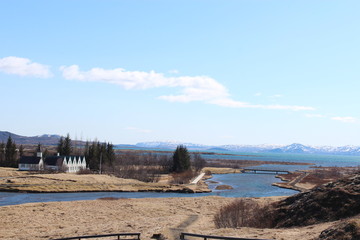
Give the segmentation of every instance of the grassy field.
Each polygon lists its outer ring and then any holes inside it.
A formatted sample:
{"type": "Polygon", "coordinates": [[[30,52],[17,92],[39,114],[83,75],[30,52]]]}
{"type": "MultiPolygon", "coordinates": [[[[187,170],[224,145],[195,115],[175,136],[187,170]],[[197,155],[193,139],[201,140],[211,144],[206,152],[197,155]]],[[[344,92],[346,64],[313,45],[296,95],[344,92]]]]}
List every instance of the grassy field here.
{"type": "Polygon", "coordinates": [[[202,182],[196,185],[184,184],[170,184],[165,180],[168,176],[162,176],[163,180],[157,183],[147,183],[132,179],[119,178],[111,175],[89,174],[80,175],[67,173],[45,174],[37,174],[33,172],[21,171],[9,168],[0,168],[0,191],[13,191],[36,192],[83,192],[106,191],[126,191],[130,192],[143,191],[174,192],[209,192],[207,185],[202,182]]]}

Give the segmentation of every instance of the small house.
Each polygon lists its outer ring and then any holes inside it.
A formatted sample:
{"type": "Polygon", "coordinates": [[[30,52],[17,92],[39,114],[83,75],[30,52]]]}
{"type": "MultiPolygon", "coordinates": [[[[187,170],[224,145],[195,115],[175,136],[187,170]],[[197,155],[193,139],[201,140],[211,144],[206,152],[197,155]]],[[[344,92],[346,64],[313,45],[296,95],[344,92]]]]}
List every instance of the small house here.
{"type": "Polygon", "coordinates": [[[42,156],[42,153],[37,153],[37,155],[35,156],[23,156],[20,158],[19,165],[19,170],[32,171],[38,171],[43,169],[44,168],[44,164],[42,156]]]}

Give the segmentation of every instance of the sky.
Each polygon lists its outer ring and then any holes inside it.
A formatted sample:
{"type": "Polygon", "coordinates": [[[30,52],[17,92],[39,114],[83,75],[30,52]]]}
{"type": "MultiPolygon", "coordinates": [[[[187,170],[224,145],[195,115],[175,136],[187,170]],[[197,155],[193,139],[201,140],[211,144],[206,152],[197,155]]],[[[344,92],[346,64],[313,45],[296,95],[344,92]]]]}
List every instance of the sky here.
{"type": "Polygon", "coordinates": [[[215,0],[56,0],[48,1],[22,0],[2,0],[0,4],[0,99],[1,103],[0,130],[26,136],[49,134],[70,135],[72,139],[109,141],[115,144],[131,144],[150,141],[174,141],[213,145],[238,144],[282,144],[301,143],[307,145],[360,145],[360,1],[308,0],[215,0]]]}

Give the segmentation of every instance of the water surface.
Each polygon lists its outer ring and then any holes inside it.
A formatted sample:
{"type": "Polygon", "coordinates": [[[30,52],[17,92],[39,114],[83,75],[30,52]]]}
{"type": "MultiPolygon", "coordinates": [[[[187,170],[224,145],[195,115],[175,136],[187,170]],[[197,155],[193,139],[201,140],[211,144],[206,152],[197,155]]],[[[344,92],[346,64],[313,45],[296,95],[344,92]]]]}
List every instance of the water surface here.
{"type": "MultiPolygon", "coordinates": [[[[156,198],[179,197],[198,197],[214,195],[228,197],[256,197],[279,196],[288,196],[297,193],[296,191],[287,189],[279,188],[271,185],[272,183],[282,181],[271,174],[225,174],[221,175],[214,175],[211,180],[219,183],[215,184],[209,184],[210,189],[214,191],[210,193],[199,193],[195,194],[183,193],[167,193],[145,192],[107,192],[73,193],[16,193],[0,192],[0,206],[21,204],[25,203],[38,202],[63,201],[92,200],[105,197],[126,198],[156,198]],[[233,186],[233,190],[215,190],[215,187],[221,184],[233,186]]],[[[290,154],[268,153],[252,153],[226,152],[238,155],[203,155],[206,159],[219,158],[237,160],[255,160],[270,161],[293,162],[306,162],[313,163],[317,166],[337,166],[341,167],[348,166],[360,166],[360,156],[323,155],[305,154],[290,154]]],[[[311,166],[305,165],[282,165],[272,164],[268,165],[255,166],[256,168],[263,169],[272,169],[293,171],[307,169],[311,166]]]]}

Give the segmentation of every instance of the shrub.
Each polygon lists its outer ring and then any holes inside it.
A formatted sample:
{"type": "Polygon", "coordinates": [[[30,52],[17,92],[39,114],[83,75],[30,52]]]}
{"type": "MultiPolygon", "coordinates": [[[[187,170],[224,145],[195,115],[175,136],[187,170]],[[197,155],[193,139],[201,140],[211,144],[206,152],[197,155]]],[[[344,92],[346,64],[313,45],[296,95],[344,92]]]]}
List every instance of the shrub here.
{"type": "Polygon", "coordinates": [[[218,213],[214,217],[214,223],[217,228],[230,228],[247,227],[264,228],[272,226],[271,208],[269,205],[264,207],[260,207],[259,204],[252,200],[246,199],[240,199],[225,206],[220,209],[218,213]]]}
{"type": "Polygon", "coordinates": [[[193,170],[189,170],[181,173],[175,173],[171,174],[172,178],[172,181],[171,179],[170,183],[175,184],[188,184],[192,178],[193,179],[196,175],[196,172],[192,171],[193,170]]]}
{"type": "Polygon", "coordinates": [[[78,172],[77,170],[77,174],[81,175],[86,174],[92,174],[93,173],[90,169],[84,168],[80,168],[78,172]]]}
{"type": "Polygon", "coordinates": [[[133,166],[129,165],[131,166],[119,166],[115,167],[115,171],[113,172],[113,176],[114,175],[121,178],[134,179],[145,182],[158,182],[160,178],[159,172],[161,171],[156,168],[152,168],[148,166],[133,166]]]}

